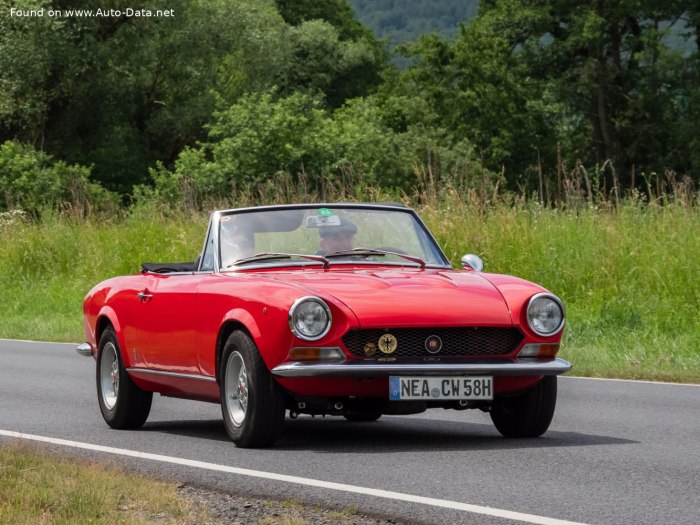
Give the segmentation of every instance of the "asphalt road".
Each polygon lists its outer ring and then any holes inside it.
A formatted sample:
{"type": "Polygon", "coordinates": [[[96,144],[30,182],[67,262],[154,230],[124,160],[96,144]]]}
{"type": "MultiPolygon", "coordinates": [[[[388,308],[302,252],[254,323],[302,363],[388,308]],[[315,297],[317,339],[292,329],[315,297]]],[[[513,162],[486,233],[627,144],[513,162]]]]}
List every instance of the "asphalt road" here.
{"type": "Polygon", "coordinates": [[[285,433],[275,448],[267,450],[239,450],[227,439],[218,405],[155,396],[150,418],[141,431],[111,431],[102,420],[96,400],[94,360],[79,356],[71,345],[0,340],[0,443],[15,440],[14,432],[71,441],[42,446],[123,465],[146,473],[235,494],[299,500],[334,508],[357,507],[358,511],[389,517],[400,523],[554,523],[558,520],[607,524],[697,524],[700,516],[700,386],[563,378],[559,382],[559,401],[552,426],[544,437],[525,440],[505,440],[494,429],[487,414],[473,411],[458,412],[436,409],[417,416],[386,416],[376,423],[349,423],[341,419],[300,417],[286,422],[285,433]],[[304,479],[265,479],[263,472],[304,479]],[[84,450],[89,444],[112,448],[108,450],[84,450]],[[387,491],[376,495],[371,489],[387,491]]]}

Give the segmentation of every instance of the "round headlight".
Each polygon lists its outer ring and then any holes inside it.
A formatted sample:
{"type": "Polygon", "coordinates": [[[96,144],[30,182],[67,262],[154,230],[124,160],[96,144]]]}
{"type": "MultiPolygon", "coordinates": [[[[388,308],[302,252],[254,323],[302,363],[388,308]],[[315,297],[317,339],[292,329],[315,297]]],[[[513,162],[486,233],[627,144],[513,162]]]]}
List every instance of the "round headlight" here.
{"type": "Polygon", "coordinates": [[[328,333],[331,323],[331,315],[330,310],[326,303],[321,299],[317,297],[309,296],[311,297],[303,297],[294,302],[289,312],[289,323],[291,331],[299,338],[309,341],[314,341],[320,339],[328,333]]]}
{"type": "Polygon", "coordinates": [[[543,336],[551,336],[560,331],[563,326],[565,316],[564,312],[564,308],[560,300],[554,295],[541,293],[534,295],[529,301],[527,309],[527,320],[530,327],[537,334],[543,336]]]}

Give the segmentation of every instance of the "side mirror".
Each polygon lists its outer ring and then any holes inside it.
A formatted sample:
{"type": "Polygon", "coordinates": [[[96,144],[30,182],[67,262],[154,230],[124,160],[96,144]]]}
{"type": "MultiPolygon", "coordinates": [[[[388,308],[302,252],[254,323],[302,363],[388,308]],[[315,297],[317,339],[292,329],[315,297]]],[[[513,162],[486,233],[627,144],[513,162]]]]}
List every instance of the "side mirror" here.
{"type": "Polygon", "coordinates": [[[483,270],[484,266],[483,260],[479,256],[472,254],[465,254],[461,259],[461,263],[464,269],[470,269],[476,272],[480,272],[483,270]]]}

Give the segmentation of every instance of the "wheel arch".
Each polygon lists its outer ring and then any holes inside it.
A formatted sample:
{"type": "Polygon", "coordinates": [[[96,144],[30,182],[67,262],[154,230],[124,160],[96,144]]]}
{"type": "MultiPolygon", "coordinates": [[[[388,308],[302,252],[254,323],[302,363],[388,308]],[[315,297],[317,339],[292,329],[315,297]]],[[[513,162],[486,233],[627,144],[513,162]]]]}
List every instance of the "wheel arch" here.
{"type": "Polygon", "coordinates": [[[107,328],[111,328],[114,330],[124,362],[127,363],[125,351],[125,344],[121,327],[115,312],[109,307],[104,307],[98,315],[95,327],[95,339],[96,347],[99,347],[100,338],[107,328]]]}
{"type": "Polygon", "coordinates": [[[255,337],[244,323],[237,319],[227,319],[220,328],[217,336],[215,360],[215,372],[216,382],[220,384],[220,371],[222,354],[227,340],[232,333],[239,330],[244,332],[255,341],[255,337]]]}

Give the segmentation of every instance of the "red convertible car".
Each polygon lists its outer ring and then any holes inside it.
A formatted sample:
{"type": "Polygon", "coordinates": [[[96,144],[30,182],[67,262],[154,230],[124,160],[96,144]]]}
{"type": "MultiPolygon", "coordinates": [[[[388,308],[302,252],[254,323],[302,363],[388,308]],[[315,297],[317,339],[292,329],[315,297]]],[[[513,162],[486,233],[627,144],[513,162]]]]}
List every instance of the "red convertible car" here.
{"type": "Polygon", "coordinates": [[[566,313],[560,300],[542,287],[515,277],[482,272],[481,259],[469,254],[462,259],[462,269],[455,270],[416,212],[398,204],[306,204],[247,208],[213,212],[201,253],[193,263],[144,263],[140,274],[109,279],[95,286],[84,299],[85,342],[76,350],[96,359],[97,399],[108,426],[121,429],[142,427],[149,414],[153,393],[220,403],[226,430],[236,445],[243,447],[269,446],[280,436],[287,411],[292,419],[302,414],[343,416],[350,421],[375,421],[385,414],[413,414],[433,407],[488,411],[498,431],[508,438],[541,436],[550,425],[557,400],[556,376],[569,370],[572,365],[557,357],[566,313]]]}

